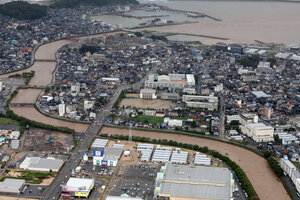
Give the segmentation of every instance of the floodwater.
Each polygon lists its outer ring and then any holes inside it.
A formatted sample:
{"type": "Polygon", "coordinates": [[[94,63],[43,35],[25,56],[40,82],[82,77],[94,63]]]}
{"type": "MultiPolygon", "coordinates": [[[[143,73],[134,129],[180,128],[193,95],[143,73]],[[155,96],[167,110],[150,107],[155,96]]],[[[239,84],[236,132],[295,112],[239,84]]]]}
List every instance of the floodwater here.
{"type": "Polygon", "coordinates": [[[73,129],[78,132],[85,132],[87,129],[89,125],[88,124],[76,123],[57,119],[46,116],[38,111],[32,106],[25,106],[21,107],[10,107],[11,110],[16,114],[24,117],[31,120],[48,124],[55,126],[60,126],[67,127],[71,129],[73,129]]]}
{"type": "MultiPolygon", "coordinates": [[[[210,149],[215,150],[229,157],[239,165],[245,172],[247,176],[252,184],[260,199],[265,200],[288,200],[290,199],[285,189],[274,173],[268,165],[267,161],[263,158],[252,152],[242,148],[236,146],[221,142],[207,139],[183,135],[167,133],[157,132],[152,132],[132,130],[132,135],[135,136],[147,137],[155,139],[163,139],[174,140],[178,142],[186,143],[191,144],[196,144],[200,146],[206,146],[210,149]]],[[[128,130],[108,127],[103,127],[100,133],[111,134],[117,134],[128,135],[128,130]]]]}
{"type": "Polygon", "coordinates": [[[37,98],[42,90],[40,89],[20,89],[19,88],[18,93],[12,100],[11,103],[35,103],[37,98]]]}
{"type": "MultiPolygon", "coordinates": [[[[139,26],[140,23],[142,23],[146,22],[150,20],[154,20],[155,18],[159,18],[163,21],[166,21],[171,20],[175,22],[187,22],[187,21],[191,22],[195,22],[198,21],[194,18],[188,17],[184,14],[186,13],[171,11],[164,11],[166,10],[160,11],[151,11],[139,10],[136,10],[126,13],[127,15],[138,16],[155,16],[164,15],[161,17],[150,17],[139,19],[138,18],[124,17],[115,15],[111,15],[109,14],[105,15],[93,16],[92,19],[94,20],[98,20],[106,22],[110,24],[117,25],[121,28],[127,28],[139,26]]],[[[206,18],[201,18],[204,19],[206,18]]]]}
{"type": "MultiPolygon", "coordinates": [[[[300,3],[256,1],[152,1],[150,2],[165,5],[173,9],[201,12],[213,17],[221,19],[223,21],[204,20],[198,19],[198,23],[194,24],[186,24],[170,26],[146,28],[148,30],[166,32],[184,33],[206,35],[225,38],[229,38],[231,40],[223,42],[231,42],[254,43],[256,40],[266,42],[271,42],[289,44],[300,44],[300,3]]],[[[210,44],[217,42],[214,40],[211,40],[202,42],[210,44]]]]}

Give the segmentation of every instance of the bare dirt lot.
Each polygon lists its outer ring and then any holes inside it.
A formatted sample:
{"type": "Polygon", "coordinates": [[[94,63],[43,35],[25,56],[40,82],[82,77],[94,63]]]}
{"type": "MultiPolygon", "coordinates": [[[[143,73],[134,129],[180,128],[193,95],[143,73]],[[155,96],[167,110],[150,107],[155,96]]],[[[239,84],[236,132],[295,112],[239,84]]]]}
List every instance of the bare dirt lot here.
{"type": "MultiPolygon", "coordinates": [[[[245,172],[247,176],[251,182],[260,199],[265,200],[273,200],[275,199],[286,200],[290,199],[285,189],[280,181],[276,176],[268,165],[267,161],[263,158],[252,152],[242,148],[236,146],[221,142],[208,139],[190,136],[167,133],[147,131],[142,131],[132,130],[132,134],[135,136],[149,137],[149,138],[174,140],[178,142],[193,144],[196,144],[200,146],[206,146],[211,149],[215,150],[225,155],[225,154],[238,164],[245,172]]],[[[103,127],[100,133],[111,134],[117,134],[128,135],[128,130],[108,127],[103,127]]]]}
{"type": "Polygon", "coordinates": [[[124,106],[125,107],[131,106],[132,107],[144,109],[154,109],[156,110],[169,109],[169,110],[174,107],[174,104],[170,101],[166,100],[162,100],[158,99],[148,100],[137,98],[126,98],[122,100],[120,104],[120,107],[124,106]]]}
{"type": "Polygon", "coordinates": [[[48,151],[65,150],[72,145],[73,145],[73,139],[71,134],[67,134],[41,129],[33,129],[33,128],[25,132],[24,135],[25,139],[24,140],[24,144],[22,150],[25,151],[48,151]]]}

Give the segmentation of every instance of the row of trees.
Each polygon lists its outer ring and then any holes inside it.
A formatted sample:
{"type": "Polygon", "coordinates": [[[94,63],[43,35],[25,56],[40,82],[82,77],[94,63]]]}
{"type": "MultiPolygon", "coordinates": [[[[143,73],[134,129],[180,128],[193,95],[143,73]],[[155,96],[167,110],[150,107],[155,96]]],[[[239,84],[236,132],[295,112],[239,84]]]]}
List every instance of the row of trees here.
{"type": "Polygon", "coordinates": [[[273,157],[269,157],[267,160],[269,165],[277,176],[280,178],[281,177],[284,175],[282,168],[280,167],[278,163],[273,157]]]}
{"type": "MultiPolygon", "coordinates": [[[[164,139],[152,139],[144,137],[133,136],[132,139],[134,141],[140,142],[157,144],[173,146],[192,150],[201,152],[212,156],[219,159],[225,163],[234,173],[239,180],[243,189],[247,194],[250,200],[259,200],[259,198],[256,193],[252,185],[246,175],[244,171],[233,161],[228,157],[223,155],[218,152],[213,150],[209,150],[209,148],[205,146],[201,147],[197,145],[182,143],[176,141],[164,139]]],[[[115,135],[101,134],[101,137],[123,140],[128,140],[128,136],[122,135],[115,135]]]]}

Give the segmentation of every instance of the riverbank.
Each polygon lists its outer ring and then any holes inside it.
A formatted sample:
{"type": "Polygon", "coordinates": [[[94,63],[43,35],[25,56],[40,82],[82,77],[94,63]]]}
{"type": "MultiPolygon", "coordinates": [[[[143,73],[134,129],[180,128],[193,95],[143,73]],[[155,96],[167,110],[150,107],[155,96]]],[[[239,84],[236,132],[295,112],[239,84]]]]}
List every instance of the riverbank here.
{"type": "MultiPolygon", "coordinates": [[[[169,133],[155,132],[132,130],[132,136],[148,137],[152,139],[162,139],[173,140],[179,142],[202,146],[206,146],[210,149],[215,150],[228,157],[235,162],[244,170],[246,174],[253,186],[260,199],[265,200],[273,200],[275,199],[286,200],[290,199],[287,194],[285,189],[280,181],[268,165],[266,160],[260,156],[248,150],[244,149],[240,147],[229,144],[214,140],[192,136],[182,135],[169,133]]],[[[124,135],[128,135],[128,130],[108,127],[103,127],[100,133],[103,134],[107,134],[111,135],[115,134],[124,135]]]]}

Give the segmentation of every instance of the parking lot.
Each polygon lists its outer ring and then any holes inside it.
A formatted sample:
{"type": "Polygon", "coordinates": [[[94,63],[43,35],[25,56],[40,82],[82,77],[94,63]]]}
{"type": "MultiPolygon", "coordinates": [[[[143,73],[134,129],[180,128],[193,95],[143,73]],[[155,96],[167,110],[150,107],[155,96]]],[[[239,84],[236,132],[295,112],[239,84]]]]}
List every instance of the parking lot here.
{"type": "Polygon", "coordinates": [[[20,193],[19,196],[22,197],[38,197],[43,196],[43,194],[46,190],[48,186],[42,185],[26,184],[23,189],[20,193]]]}
{"type": "Polygon", "coordinates": [[[139,164],[135,165],[127,166],[120,170],[117,176],[113,181],[112,187],[110,193],[109,191],[109,195],[115,196],[119,196],[126,193],[128,195],[132,197],[147,199],[153,199],[153,193],[155,185],[155,180],[156,174],[158,170],[158,167],[153,165],[146,165],[139,164]]]}
{"type": "Polygon", "coordinates": [[[90,162],[87,164],[85,163],[81,165],[81,171],[85,173],[92,174],[94,176],[112,176],[115,170],[114,171],[114,167],[100,166],[94,166],[92,162],[90,162]]]}

